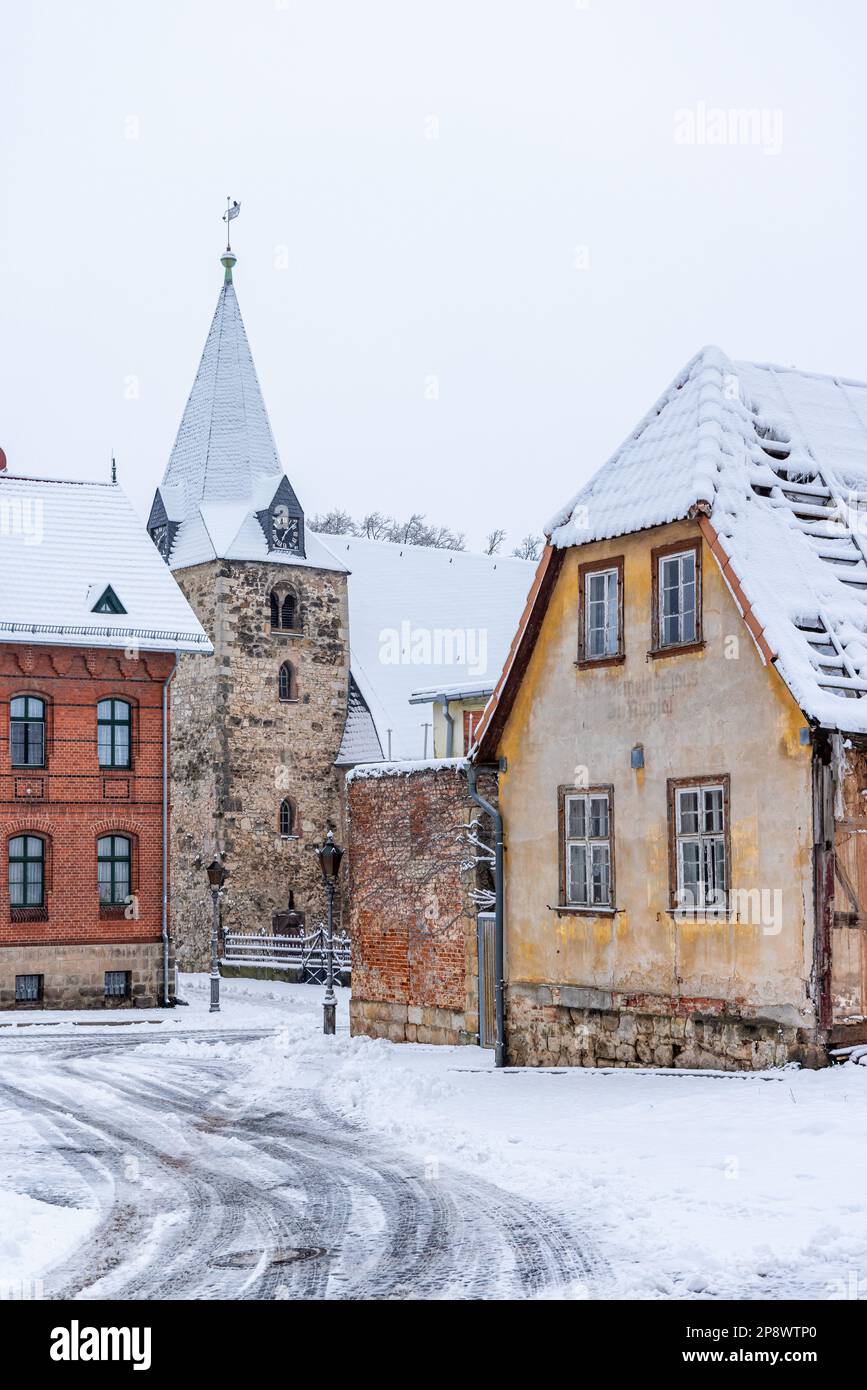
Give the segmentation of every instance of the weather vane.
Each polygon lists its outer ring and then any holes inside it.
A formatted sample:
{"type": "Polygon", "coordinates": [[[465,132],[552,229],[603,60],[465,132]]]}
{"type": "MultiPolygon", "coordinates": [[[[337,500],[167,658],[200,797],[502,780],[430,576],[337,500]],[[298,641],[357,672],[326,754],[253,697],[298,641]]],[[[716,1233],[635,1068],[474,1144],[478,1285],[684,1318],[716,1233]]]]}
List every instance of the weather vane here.
{"type": "Polygon", "coordinates": [[[227,210],[221,219],[227,222],[227,251],[231,251],[230,236],[230,222],[239,215],[241,205],[239,201],[235,200],[233,201],[230,196],[227,196],[227,210]]]}

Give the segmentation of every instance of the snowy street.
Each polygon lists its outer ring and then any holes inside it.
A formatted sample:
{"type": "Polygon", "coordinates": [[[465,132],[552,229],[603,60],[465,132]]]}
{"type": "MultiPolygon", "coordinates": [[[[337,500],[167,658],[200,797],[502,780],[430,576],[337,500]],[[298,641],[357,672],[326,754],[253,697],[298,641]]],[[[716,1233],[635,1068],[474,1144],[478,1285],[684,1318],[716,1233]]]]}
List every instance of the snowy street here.
{"type": "Polygon", "coordinates": [[[339,992],[337,1039],[321,1036],[321,989],[250,981],[223,981],[223,1012],[207,1014],[207,977],[181,977],[190,1008],[110,1015],[9,1012],[0,1025],[0,1280],[6,1297],[177,1298],[832,1298],[867,1297],[867,1208],[864,1196],[867,1068],[852,1064],[819,1074],[788,1069],[760,1074],[493,1070],[491,1054],[472,1048],[404,1046],[347,1037],[347,992],[339,992]]]}

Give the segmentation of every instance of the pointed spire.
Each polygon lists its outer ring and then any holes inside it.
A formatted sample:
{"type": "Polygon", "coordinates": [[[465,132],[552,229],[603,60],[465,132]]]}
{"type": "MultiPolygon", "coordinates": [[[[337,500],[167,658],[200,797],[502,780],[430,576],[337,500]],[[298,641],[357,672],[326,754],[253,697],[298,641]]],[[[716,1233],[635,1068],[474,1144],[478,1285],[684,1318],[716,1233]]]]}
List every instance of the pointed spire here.
{"type": "Polygon", "coordinates": [[[237,259],[229,250],[220,258],[226,272],[200,363],[181,421],[162,485],[182,490],[181,516],[188,515],[203,502],[228,502],[251,498],[264,478],[273,477],[277,486],[282,470],[230,272],[237,259]]]}

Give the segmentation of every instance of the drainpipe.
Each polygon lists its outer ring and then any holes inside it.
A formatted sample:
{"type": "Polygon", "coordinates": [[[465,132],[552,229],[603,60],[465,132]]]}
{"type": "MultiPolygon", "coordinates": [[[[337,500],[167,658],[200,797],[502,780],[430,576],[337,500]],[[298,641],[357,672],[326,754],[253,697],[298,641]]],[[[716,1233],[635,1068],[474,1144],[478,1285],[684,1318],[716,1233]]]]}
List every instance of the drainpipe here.
{"type": "Polygon", "coordinates": [[[446,748],[445,757],[450,759],[453,755],[454,737],[454,720],[449,711],[449,700],[447,695],[441,695],[436,698],[442,705],[443,714],[446,722],[446,748]]]}
{"type": "Polygon", "coordinates": [[[473,764],[468,769],[468,784],[471,797],[476,804],[492,818],[495,834],[495,1004],[496,1024],[495,1067],[503,1067],[505,1063],[504,969],[504,861],[503,820],[499,811],[478,792],[476,782],[479,769],[473,764]]]}
{"type": "Polygon", "coordinates": [[[180,654],[176,652],[173,667],[163,684],[162,703],[162,900],[161,933],[163,956],[163,1005],[169,1007],[169,955],[168,910],[169,886],[168,881],[169,781],[169,727],[168,710],[169,688],[178,668],[180,658],[180,654]]]}

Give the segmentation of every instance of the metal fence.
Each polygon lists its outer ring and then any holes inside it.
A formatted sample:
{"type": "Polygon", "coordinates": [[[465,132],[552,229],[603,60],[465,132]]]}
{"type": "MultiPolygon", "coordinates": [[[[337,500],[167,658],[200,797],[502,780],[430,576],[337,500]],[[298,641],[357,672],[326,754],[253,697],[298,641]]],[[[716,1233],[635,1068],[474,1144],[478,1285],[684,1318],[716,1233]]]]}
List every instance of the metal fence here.
{"type": "MultiPolygon", "coordinates": [[[[300,969],[302,982],[325,983],[327,971],[327,927],[323,924],[309,935],[270,935],[263,932],[229,932],[225,934],[222,964],[229,966],[256,966],[274,969],[300,969]]],[[[351,974],[351,944],[347,932],[334,932],[334,972],[336,981],[351,974]]]]}

